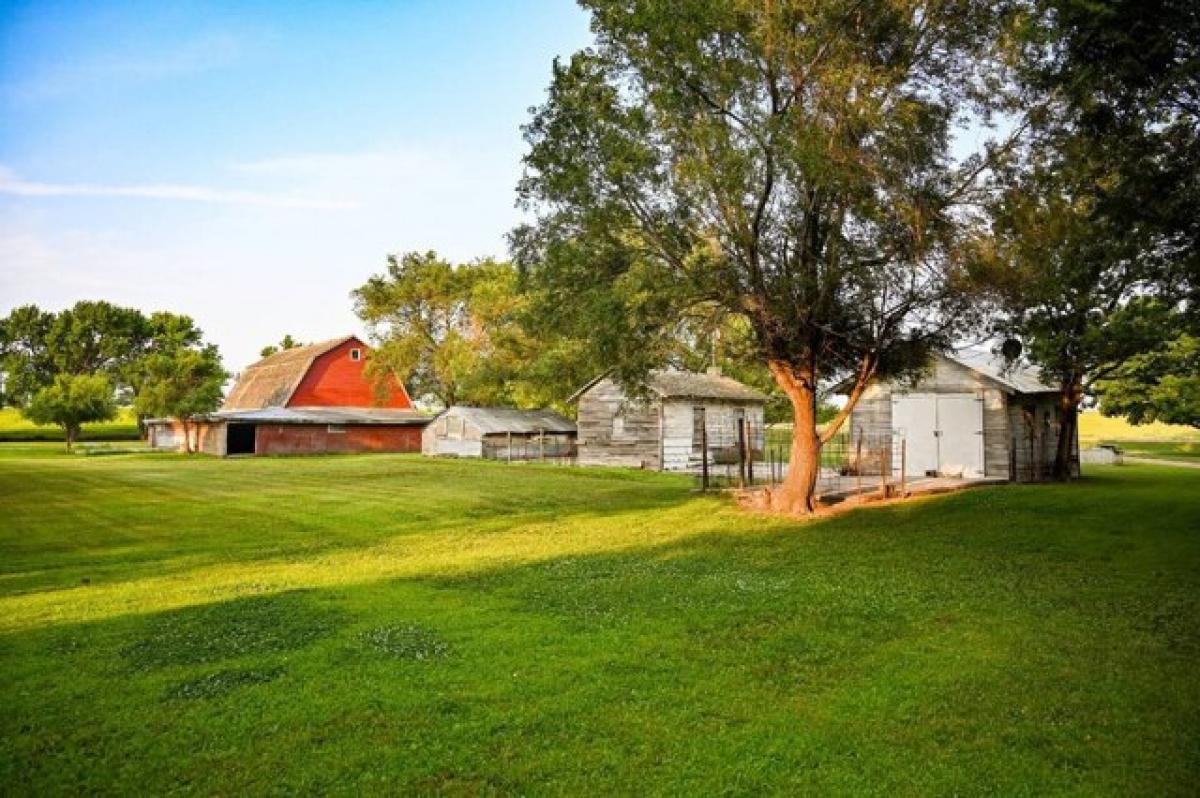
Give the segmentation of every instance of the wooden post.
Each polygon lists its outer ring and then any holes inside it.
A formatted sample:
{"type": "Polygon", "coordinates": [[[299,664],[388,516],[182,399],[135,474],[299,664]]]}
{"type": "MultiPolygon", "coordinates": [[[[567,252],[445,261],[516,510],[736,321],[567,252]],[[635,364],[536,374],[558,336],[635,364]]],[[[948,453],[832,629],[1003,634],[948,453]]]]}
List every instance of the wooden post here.
{"type": "Polygon", "coordinates": [[[738,419],[737,427],[738,433],[738,467],[739,487],[744,488],[746,484],[746,440],[745,419],[738,419]]]}
{"type": "Polygon", "coordinates": [[[881,482],[880,489],[881,497],[887,498],[887,478],[886,459],[889,453],[887,446],[880,446],[880,472],[881,482]]]}
{"type": "Polygon", "coordinates": [[[507,443],[507,462],[511,463],[512,459],[512,435],[510,431],[506,433],[507,443]]]}
{"type": "Polygon", "coordinates": [[[863,491],[862,481],[863,473],[862,448],[862,431],[860,427],[858,436],[855,459],[856,491],[856,495],[861,495],[863,491]]]}
{"type": "Polygon", "coordinates": [[[539,430],[539,460],[543,462],[545,458],[544,437],[544,430],[539,430]]]}
{"type": "Polygon", "coordinates": [[[747,431],[746,435],[747,447],[747,473],[748,483],[752,488],[754,484],[754,438],[752,426],[747,421],[746,426],[747,431]]]}
{"type": "Polygon", "coordinates": [[[702,490],[706,492],[709,487],[708,449],[707,428],[707,424],[703,423],[701,429],[701,458],[702,490]]]}
{"type": "Polygon", "coordinates": [[[772,447],[766,446],[766,442],[764,439],[764,444],[766,448],[765,452],[766,456],[768,471],[768,484],[773,486],[775,474],[774,469],[774,453],[772,447]]]}
{"type": "Polygon", "coordinates": [[[901,439],[901,453],[900,494],[902,498],[907,496],[906,487],[906,439],[901,439]]]}

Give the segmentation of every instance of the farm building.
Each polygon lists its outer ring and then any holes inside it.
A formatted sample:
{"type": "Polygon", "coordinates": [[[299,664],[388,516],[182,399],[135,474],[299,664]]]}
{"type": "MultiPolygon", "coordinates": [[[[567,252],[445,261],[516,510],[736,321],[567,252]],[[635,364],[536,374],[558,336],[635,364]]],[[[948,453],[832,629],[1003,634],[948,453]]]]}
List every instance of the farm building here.
{"type": "Polygon", "coordinates": [[[736,447],[739,426],[749,431],[748,446],[761,450],[765,395],[711,369],[708,373],[662,370],[651,372],[647,384],[649,399],[641,401],[631,400],[614,380],[603,375],[585,386],[570,399],[577,405],[578,461],[580,465],[614,465],[672,471],[690,470],[695,467],[707,442],[711,458],[719,459],[719,449],[736,447]]]}
{"type": "Polygon", "coordinates": [[[252,365],[239,376],[220,411],[191,419],[152,419],[147,423],[149,444],[152,448],[184,450],[186,437],[192,450],[218,455],[343,453],[367,451],[418,452],[421,446],[421,431],[430,418],[415,411],[404,387],[393,379],[381,397],[364,373],[369,348],[357,337],[351,336],[278,352],[252,365]]]}
{"type": "MultiPolygon", "coordinates": [[[[888,438],[905,440],[906,471],[908,476],[940,475],[973,478],[1001,478],[1025,481],[1047,478],[1052,472],[1058,437],[1057,389],[1042,382],[1038,372],[1024,367],[1007,368],[1002,360],[983,352],[965,352],[936,356],[927,373],[914,383],[879,381],[869,385],[851,414],[848,431],[852,442],[858,435],[873,440],[888,438]]],[[[1078,467],[1078,439],[1072,442],[1076,471],[1078,467]]],[[[893,468],[899,468],[899,460],[893,457],[893,468]]]]}
{"type": "Polygon", "coordinates": [[[435,418],[422,432],[422,452],[428,455],[447,455],[496,459],[566,459],[574,456],[576,427],[570,420],[552,411],[452,406],[435,418]]]}

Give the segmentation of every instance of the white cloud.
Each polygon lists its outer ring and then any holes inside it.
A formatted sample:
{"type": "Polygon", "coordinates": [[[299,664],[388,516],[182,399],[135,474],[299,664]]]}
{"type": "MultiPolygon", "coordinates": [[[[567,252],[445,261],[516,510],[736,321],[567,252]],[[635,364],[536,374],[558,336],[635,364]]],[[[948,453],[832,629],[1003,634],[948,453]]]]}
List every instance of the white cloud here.
{"type": "Polygon", "coordinates": [[[331,200],[285,194],[278,194],[190,185],[166,184],[116,185],[85,183],[52,183],[24,180],[18,177],[10,170],[0,167],[0,194],[28,197],[88,197],[148,199],[286,208],[311,209],[346,209],[355,207],[354,203],[341,200],[331,200]]]}

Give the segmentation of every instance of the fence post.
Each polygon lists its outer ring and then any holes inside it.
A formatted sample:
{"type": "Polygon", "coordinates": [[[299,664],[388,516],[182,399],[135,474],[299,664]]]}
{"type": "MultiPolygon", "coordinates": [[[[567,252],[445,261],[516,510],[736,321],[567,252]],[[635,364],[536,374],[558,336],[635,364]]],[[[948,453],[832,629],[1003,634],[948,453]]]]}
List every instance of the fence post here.
{"type": "Polygon", "coordinates": [[[737,427],[738,433],[738,447],[739,487],[744,488],[746,485],[746,434],[745,419],[738,419],[737,427]]]}
{"type": "Polygon", "coordinates": [[[749,485],[753,488],[754,482],[754,437],[752,425],[746,421],[746,426],[747,432],[746,436],[747,444],[747,476],[749,485]]]}
{"type": "Polygon", "coordinates": [[[857,487],[856,491],[856,495],[861,495],[863,491],[862,481],[863,473],[862,448],[862,430],[860,426],[858,433],[855,461],[855,470],[857,487]]]}
{"type": "Polygon", "coordinates": [[[539,430],[539,460],[544,462],[545,458],[544,435],[544,430],[539,430]]]}
{"type": "Polygon", "coordinates": [[[511,463],[512,459],[512,436],[511,431],[506,433],[507,445],[507,454],[506,458],[507,462],[511,463]]]}
{"type": "Polygon", "coordinates": [[[888,446],[880,446],[880,475],[881,479],[880,494],[882,498],[887,498],[887,476],[886,459],[890,454],[888,446]]]}
{"type": "Polygon", "coordinates": [[[702,491],[706,491],[709,487],[708,445],[707,430],[707,423],[701,425],[701,463],[702,491]]]}
{"type": "Polygon", "coordinates": [[[906,486],[906,474],[907,470],[906,465],[906,439],[901,439],[901,459],[900,482],[900,494],[902,498],[907,497],[906,486]]]}
{"type": "Polygon", "coordinates": [[[766,459],[768,470],[768,475],[767,480],[769,485],[774,485],[774,453],[772,448],[766,445],[765,434],[764,436],[764,444],[766,459]]]}

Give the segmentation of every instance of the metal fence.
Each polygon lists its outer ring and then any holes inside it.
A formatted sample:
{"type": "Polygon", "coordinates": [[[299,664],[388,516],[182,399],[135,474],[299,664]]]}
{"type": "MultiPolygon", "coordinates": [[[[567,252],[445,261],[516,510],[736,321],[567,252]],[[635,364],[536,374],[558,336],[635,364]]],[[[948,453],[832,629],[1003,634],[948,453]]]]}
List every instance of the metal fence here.
{"type": "Polygon", "coordinates": [[[577,446],[574,438],[561,435],[509,435],[486,435],[482,441],[482,457],[486,459],[510,462],[527,461],[545,461],[566,464],[574,463],[577,456],[577,446]]]}
{"type": "MultiPolygon", "coordinates": [[[[689,468],[701,490],[780,484],[788,473],[792,438],[790,429],[770,428],[739,419],[735,424],[721,428],[705,428],[689,468]]],[[[860,493],[877,490],[887,493],[905,490],[906,445],[903,438],[891,435],[869,435],[860,430],[851,429],[838,434],[821,446],[819,457],[820,466],[816,488],[819,495],[860,493]]]]}

